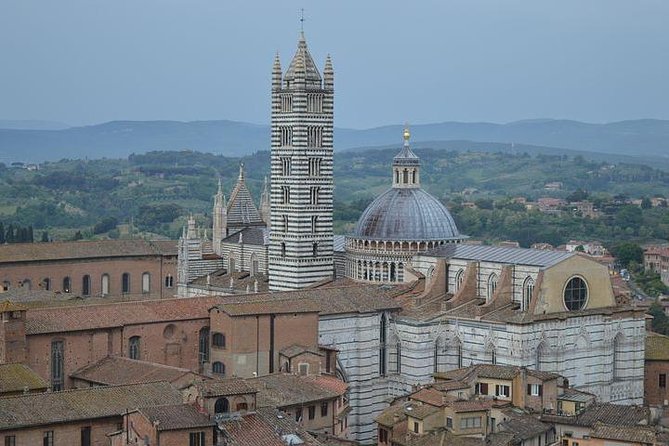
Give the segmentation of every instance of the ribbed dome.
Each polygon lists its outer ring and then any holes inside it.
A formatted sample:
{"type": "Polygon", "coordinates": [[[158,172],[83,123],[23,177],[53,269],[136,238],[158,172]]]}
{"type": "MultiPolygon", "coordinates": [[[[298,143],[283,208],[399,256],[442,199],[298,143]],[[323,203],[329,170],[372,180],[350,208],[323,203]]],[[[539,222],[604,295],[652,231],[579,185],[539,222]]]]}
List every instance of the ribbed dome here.
{"type": "Polygon", "coordinates": [[[358,221],[354,234],[355,238],[395,241],[420,241],[457,239],[461,237],[453,219],[446,207],[430,194],[419,188],[391,188],[375,199],[366,209],[358,221]]]}

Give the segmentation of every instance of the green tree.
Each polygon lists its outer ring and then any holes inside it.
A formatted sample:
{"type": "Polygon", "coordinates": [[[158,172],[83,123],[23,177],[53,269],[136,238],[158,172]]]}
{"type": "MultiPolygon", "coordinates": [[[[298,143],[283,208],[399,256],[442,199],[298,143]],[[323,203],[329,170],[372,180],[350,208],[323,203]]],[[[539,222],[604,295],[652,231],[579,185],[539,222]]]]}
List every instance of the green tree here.
{"type": "Polygon", "coordinates": [[[637,244],[630,242],[623,242],[612,247],[611,251],[618,260],[621,265],[626,268],[629,268],[631,262],[635,262],[638,264],[643,264],[643,249],[637,244]]]}
{"type": "Polygon", "coordinates": [[[41,237],[41,241],[44,242],[49,242],[49,236],[47,231],[43,231],[41,237]]]}
{"type": "Polygon", "coordinates": [[[665,310],[657,298],[650,306],[648,312],[653,317],[652,324],[652,330],[657,333],[668,335],[669,333],[669,318],[664,311],[665,310]]]}

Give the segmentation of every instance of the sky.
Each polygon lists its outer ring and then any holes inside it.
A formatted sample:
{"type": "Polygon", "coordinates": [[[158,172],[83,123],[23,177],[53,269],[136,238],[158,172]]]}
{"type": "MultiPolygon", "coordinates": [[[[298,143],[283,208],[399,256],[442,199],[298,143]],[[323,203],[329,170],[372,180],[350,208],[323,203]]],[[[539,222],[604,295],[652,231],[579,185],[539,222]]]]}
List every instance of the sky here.
{"type": "Polygon", "coordinates": [[[501,123],[524,119],[553,118],[600,122],[645,118],[669,119],[669,3],[665,0],[419,0],[412,1],[380,0],[295,1],[291,0],[5,0],[0,3],[0,119],[61,121],[71,125],[86,125],[115,120],[234,120],[268,124],[271,69],[275,52],[279,52],[285,70],[294,53],[300,28],[300,10],[304,8],[304,31],[313,57],[321,68],[327,54],[331,54],[335,71],[335,126],[365,128],[390,124],[452,121],[501,123]]]}

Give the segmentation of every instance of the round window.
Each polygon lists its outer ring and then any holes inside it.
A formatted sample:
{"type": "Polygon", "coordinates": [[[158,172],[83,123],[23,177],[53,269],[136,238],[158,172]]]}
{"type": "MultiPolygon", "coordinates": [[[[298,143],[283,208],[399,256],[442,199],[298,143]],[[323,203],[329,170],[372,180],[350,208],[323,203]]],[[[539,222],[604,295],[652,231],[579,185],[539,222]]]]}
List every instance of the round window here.
{"type": "Polygon", "coordinates": [[[566,308],[571,311],[576,311],[584,308],[588,298],[588,290],[585,281],[579,277],[574,277],[568,281],[564,291],[564,303],[566,308]]]}

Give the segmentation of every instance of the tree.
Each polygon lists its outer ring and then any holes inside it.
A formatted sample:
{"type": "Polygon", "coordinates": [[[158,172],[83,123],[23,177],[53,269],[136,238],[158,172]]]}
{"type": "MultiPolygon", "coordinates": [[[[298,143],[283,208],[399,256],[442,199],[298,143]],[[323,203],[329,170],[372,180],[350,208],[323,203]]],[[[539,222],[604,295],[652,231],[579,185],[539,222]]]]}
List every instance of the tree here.
{"type": "Polygon", "coordinates": [[[0,224],[0,244],[4,244],[6,241],[5,230],[4,225],[1,221],[0,224]]]}
{"type": "Polygon", "coordinates": [[[565,198],[569,202],[576,202],[585,200],[590,196],[587,192],[580,188],[579,188],[565,198]]]}
{"type": "Polygon", "coordinates": [[[44,242],[49,242],[49,236],[47,231],[43,231],[41,237],[41,241],[44,242]]]}
{"type": "Polygon", "coordinates": [[[641,209],[645,209],[644,210],[652,208],[652,204],[651,200],[647,197],[643,197],[643,198],[640,205],[641,209]]]}
{"type": "Polygon", "coordinates": [[[80,230],[77,230],[75,234],[74,235],[72,240],[76,241],[78,240],[82,240],[83,238],[83,236],[80,230]]]}
{"type": "Polygon", "coordinates": [[[663,307],[657,298],[650,306],[648,312],[653,317],[652,324],[652,331],[662,334],[669,334],[669,318],[664,311],[663,307]]]}
{"type": "Polygon", "coordinates": [[[634,243],[630,242],[623,242],[612,247],[611,251],[617,258],[620,264],[625,268],[629,268],[631,262],[635,262],[639,264],[643,264],[643,249],[638,245],[634,243]]]}

